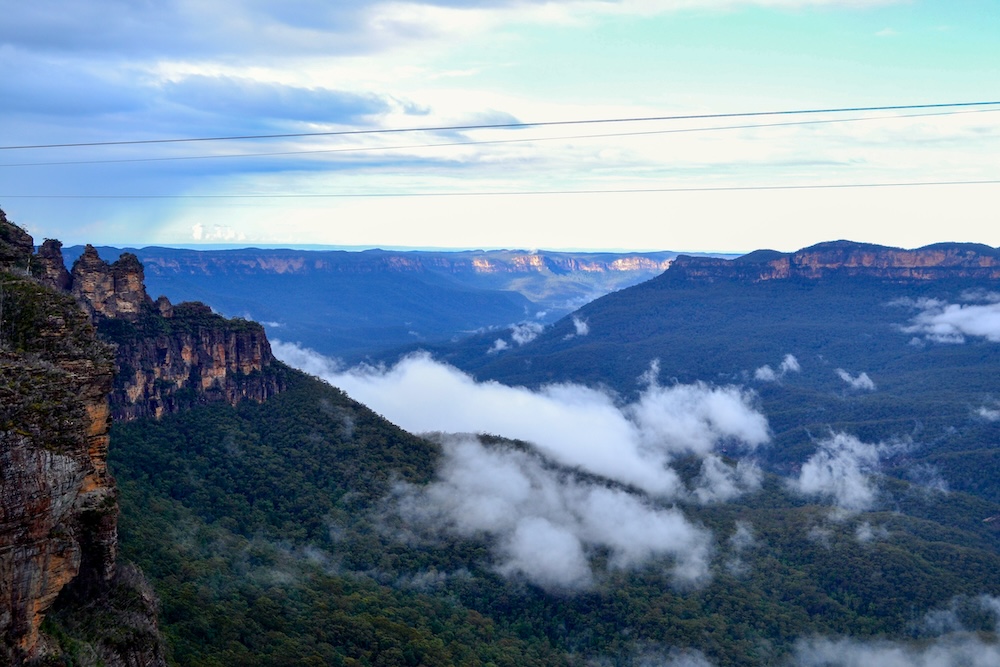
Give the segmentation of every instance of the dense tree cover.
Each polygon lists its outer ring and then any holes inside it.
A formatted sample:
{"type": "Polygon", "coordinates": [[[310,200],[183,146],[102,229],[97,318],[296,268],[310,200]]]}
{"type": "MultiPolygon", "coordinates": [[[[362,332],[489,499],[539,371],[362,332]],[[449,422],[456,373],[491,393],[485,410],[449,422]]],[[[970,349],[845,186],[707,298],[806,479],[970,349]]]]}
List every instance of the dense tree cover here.
{"type": "MultiPolygon", "coordinates": [[[[581,308],[575,315],[588,323],[589,334],[579,337],[570,318],[560,321],[529,344],[487,354],[498,333],[491,332],[456,343],[428,348],[438,357],[480,378],[533,387],[552,382],[574,382],[611,387],[627,402],[644,388],[639,378],[657,359],[662,383],[703,381],[715,384],[738,384],[755,389],[774,434],[774,444],[763,453],[776,470],[786,471],[809,456],[815,439],[835,430],[849,432],[869,442],[907,439],[912,445],[898,464],[900,470],[919,462],[936,465],[952,487],[998,500],[997,485],[974,473],[977,459],[990,467],[988,451],[1000,444],[1000,421],[988,422],[976,416],[977,407],[993,405],[1000,396],[1000,343],[971,335],[961,344],[930,340],[906,329],[919,309],[913,306],[919,298],[969,304],[968,296],[992,287],[968,279],[896,282],[863,277],[773,280],[754,283],[735,280],[695,281],[667,273],[653,280],[603,297],[581,308]],[[802,371],[788,373],[769,383],[756,380],[753,372],[766,364],[777,370],[785,354],[795,355],[802,371]],[[870,376],[877,388],[873,391],[851,389],[837,374],[837,369],[870,376]],[[981,452],[965,459],[945,452],[981,452]]],[[[400,350],[384,357],[394,362],[400,350]]]]}
{"type": "Polygon", "coordinates": [[[735,503],[680,506],[687,516],[716,535],[711,580],[702,586],[677,588],[669,575],[669,561],[655,559],[636,569],[613,568],[600,550],[590,552],[597,576],[592,588],[549,593],[521,579],[502,577],[495,571],[490,538],[463,539],[403,524],[394,508],[392,490],[399,483],[422,485],[432,480],[442,453],[436,444],[404,433],[337,390],[300,374],[290,373],[288,390],[263,404],[211,405],[161,419],[114,426],[111,462],[122,492],[121,554],[141,566],[153,583],[162,603],[161,619],[176,665],[536,665],[581,664],[596,658],[615,665],[636,665],[643,653],[676,647],[701,649],[717,665],[764,665],[779,660],[797,637],[816,634],[900,638],[920,636],[925,613],[950,606],[957,596],[1000,595],[1000,536],[986,519],[1000,513],[1000,505],[966,494],[937,492],[885,478],[876,512],[838,516],[789,492],[780,478],[767,477],[763,489],[735,503]],[[738,551],[728,543],[740,523],[752,527],[753,542],[738,551]],[[870,540],[857,537],[865,525],[874,529],[870,540]]]}

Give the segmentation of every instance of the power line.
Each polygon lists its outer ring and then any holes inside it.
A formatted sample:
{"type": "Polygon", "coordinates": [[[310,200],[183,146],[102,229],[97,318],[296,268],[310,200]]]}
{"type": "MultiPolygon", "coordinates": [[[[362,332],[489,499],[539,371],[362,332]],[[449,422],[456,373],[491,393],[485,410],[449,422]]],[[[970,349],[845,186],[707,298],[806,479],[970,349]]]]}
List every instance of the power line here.
{"type": "Polygon", "coordinates": [[[480,140],[384,146],[349,147],[257,153],[244,153],[190,156],[174,156],[150,158],[128,158],[15,163],[0,163],[0,168],[11,167],[79,165],[155,162],[263,157],[384,151],[480,145],[489,145],[598,138],[609,138],[682,133],[689,133],[764,128],[842,123],[878,120],[891,120],[1000,112],[1000,109],[980,109],[968,111],[949,111],[893,116],[868,116],[862,117],[749,124],[627,132],[557,136],[512,139],[480,140]]]}
{"type": "Polygon", "coordinates": [[[671,121],[814,114],[953,108],[980,106],[1000,106],[1000,101],[983,101],[977,102],[943,103],[912,105],[899,105],[751,112],[610,118],[596,119],[461,125],[406,128],[393,128],[294,133],[158,139],[94,142],[0,146],[0,150],[38,149],[179,143],[332,136],[366,135],[423,132],[458,131],[484,129],[508,129],[593,124],[671,121]]]}
{"type": "Polygon", "coordinates": [[[385,192],[363,193],[304,193],[256,194],[176,195],[0,195],[0,199],[74,199],[78,200],[163,199],[205,200],[259,199],[392,198],[441,197],[472,197],[615,194],[702,192],[761,191],[884,188],[989,185],[1000,184],[1000,179],[975,180],[817,184],[785,185],[674,187],[603,189],[494,191],[442,192],[385,192]]]}

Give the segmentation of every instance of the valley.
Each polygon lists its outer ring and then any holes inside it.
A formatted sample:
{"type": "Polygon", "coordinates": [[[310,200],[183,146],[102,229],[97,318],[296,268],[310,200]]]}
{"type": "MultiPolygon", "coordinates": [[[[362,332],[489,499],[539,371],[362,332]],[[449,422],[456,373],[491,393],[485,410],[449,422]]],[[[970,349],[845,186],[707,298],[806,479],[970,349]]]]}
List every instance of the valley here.
{"type": "MultiPolygon", "coordinates": [[[[101,249],[86,247],[68,272],[57,244],[48,241],[33,259],[20,249],[4,280],[74,296],[102,340],[114,345],[116,378],[107,382],[107,412],[114,415],[106,463],[117,483],[115,566],[131,584],[69,589],[45,614],[37,656],[61,665],[93,647],[113,657],[105,615],[144,589],[156,597],[162,644],[149,643],[149,624],[130,631],[147,639],[145,664],[214,665],[837,665],[901,654],[909,661],[993,659],[1000,616],[1000,497],[994,452],[1000,432],[994,250],[983,246],[948,246],[906,251],[838,242],[789,254],[763,252],[736,259],[679,256],[652,279],[609,293],[550,321],[519,315],[471,336],[413,346],[371,341],[364,357],[382,364],[350,366],[294,338],[274,342],[256,322],[216,315],[225,305],[149,297],[150,265],[127,253],[109,265],[101,249]],[[15,273],[19,261],[37,277],[15,273]]],[[[289,289],[272,263],[254,275],[205,273],[198,281],[226,290],[231,303],[289,289]]],[[[4,385],[14,391],[26,346],[22,298],[5,309],[4,385]]],[[[369,301],[387,286],[377,272],[358,271],[369,301]]],[[[15,435],[23,418],[5,398],[5,433],[15,435]]],[[[470,302],[441,292],[436,309],[460,312],[470,302]]],[[[286,310],[282,333],[309,328],[286,310]]],[[[190,266],[223,261],[183,251],[190,266]]],[[[25,443],[8,434],[3,445],[16,453],[25,443]]],[[[84,524],[67,530],[89,543],[84,524]]],[[[552,276],[528,274],[536,289],[552,276]]]]}

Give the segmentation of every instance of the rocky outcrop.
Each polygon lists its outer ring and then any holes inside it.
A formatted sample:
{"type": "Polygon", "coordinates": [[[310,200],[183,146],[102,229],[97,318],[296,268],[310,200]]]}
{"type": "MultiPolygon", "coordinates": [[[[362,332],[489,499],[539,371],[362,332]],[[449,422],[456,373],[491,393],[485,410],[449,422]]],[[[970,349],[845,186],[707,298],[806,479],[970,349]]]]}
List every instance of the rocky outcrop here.
{"type": "MultiPolygon", "coordinates": [[[[52,280],[43,258],[33,262],[31,237],[0,215],[0,664],[17,665],[47,656],[58,662],[63,649],[58,641],[41,633],[42,621],[57,602],[70,611],[95,604],[117,586],[117,489],[107,468],[110,416],[108,397],[114,376],[113,348],[99,341],[89,319],[72,297],[43,284],[52,280]],[[25,268],[39,272],[40,279],[27,274],[25,268]]],[[[154,615],[142,621],[148,630],[139,661],[129,647],[94,649],[106,664],[165,665],[154,615]]],[[[122,634],[129,635],[129,621],[118,618],[122,634]]]]}
{"type": "Polygon", "coordinates": [[[760,250],[733,260],[678,255],[668,273],[671,277],[695,280],[740,280],[754,282],[797,278],[811,280],[834,277],[866,277],[898,282],[926,281],[953,278],[1000,279],[1000,250],[988,246],[975,244],[937,244],[911,250],[843,241],[836,241],[812,246],[793,253],[760,250]]]}
{"type": "Polygon", "coordinates": [[[71,290],[73,295],[93,317],[101,316],[135,322],[143,316],[145,308],[153,303],[145,291],[143,265],[133,253],[123,253],[117,261],[110,265],[99,257],[97,250],[92,245],[87,245],[84,252],[74,263],[72,271],[71,290]]]}
{"type": "Polygon", "coordinates": [[[33,239],[26,231],[8,221],[5,213],[0,209],[0,269],[11,271],[19,271],[26,272],[29,268],[29,262],[33,252],[33,239]]]}
{"type": "Polygon", "coordinates": [[[102,337],[116,345],[116,379],[110,400],[114,419],[122,421],[148,416],[157,418],[197,403],[225,401],[234,405],[244,399],[262,401],[283,389],[283,376],[273,356],[263,327],[254,322],[238,319],[227,319],[213,313],[209,307],[199,303],[172,304],[163,295],[154,302],[148,295],[144,285],[144,268],[134,254],[124,253],[111,265],[102,259],[94,247],[88,245],[73,267],[70,290],[91,317],[102,337]]]}
{"type": "Polygon", "coordinates": [[[162,297],[157,302],[160,308],[137,327],[128,329],[109,322],[99,326],[118,346],[116,357],[118,374],[111,400],[114,419],[125,421],[148,416],[158,418],[197,403],[224,401],[234,405],[243,400],[263,401],[284,389],[283,375],[273,356],[263,327],[252,321],[223,319],[201,303],[183,303],[173,307],[162,297]]]}
{"type": "Polygon", "coordinates": [[[71,277],[65,266],[62,253],[62,244],[59,240],[46,239],[37,254],[37,261],[39,265],[39,278],[42,282],[59,291],[68,291],[72,282],[71,277]]]}

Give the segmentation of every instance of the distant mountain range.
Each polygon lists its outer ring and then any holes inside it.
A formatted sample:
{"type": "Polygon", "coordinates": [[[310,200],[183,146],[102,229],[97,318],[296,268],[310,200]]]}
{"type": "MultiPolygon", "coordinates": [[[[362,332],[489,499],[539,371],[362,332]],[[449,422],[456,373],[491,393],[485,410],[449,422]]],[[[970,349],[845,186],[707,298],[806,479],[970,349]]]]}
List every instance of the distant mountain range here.
{"type": "MultiPolygon", "coordinates": [[[[152,295],[167,294],[173,301],[192,300],[204,302],[223,314],[262,321],[273,338],[298,341],[319,351],[351,361],[386,348],[421,342],[448,340],[482,330],[525,321],[551,322],[603,294],[647,280],[665,270],[677,253],[584,253],[510,250],[445,252],[368,250],[363,252],[255,249],[200,251],[152,247],[129,250],[144,264],[147,286],[152,295]]],[[[70,246],[63,251],[70,265],[84,248],[70,246]]],[[[98,247],[101,257],[116,258],[123,249],[98,247]]]]}
{"type": "Polygon", "coordinates": [[[919,463],[935,466],[949,485],[1000,501],[1000,457],[995,456],[1000,426],[1000,251],[985,245],[942,244],[911,250],[833,241],[790,253],[761,251],[733,260],[678,256],[664,274],[639,285],[604,296],[541,331],[529,343],[498,346],[496,340],[510,340],[511,332],[486,332],[454,344],[429,347],[434,356],[485,380],[536,387],[549,383],[572,382],[611,387],[626,398],[639,394],[654,364],[659,382],[738,384],[754,387],[775,433],[775,444],[765,454],[778,469],[793,465],[815,446],[812,441],[833,429],[847,431],[867,440],[910,440],[899,466],[919,463]],[[782,366],[788,354],[796,360],[794,370],[782,366]]]}

